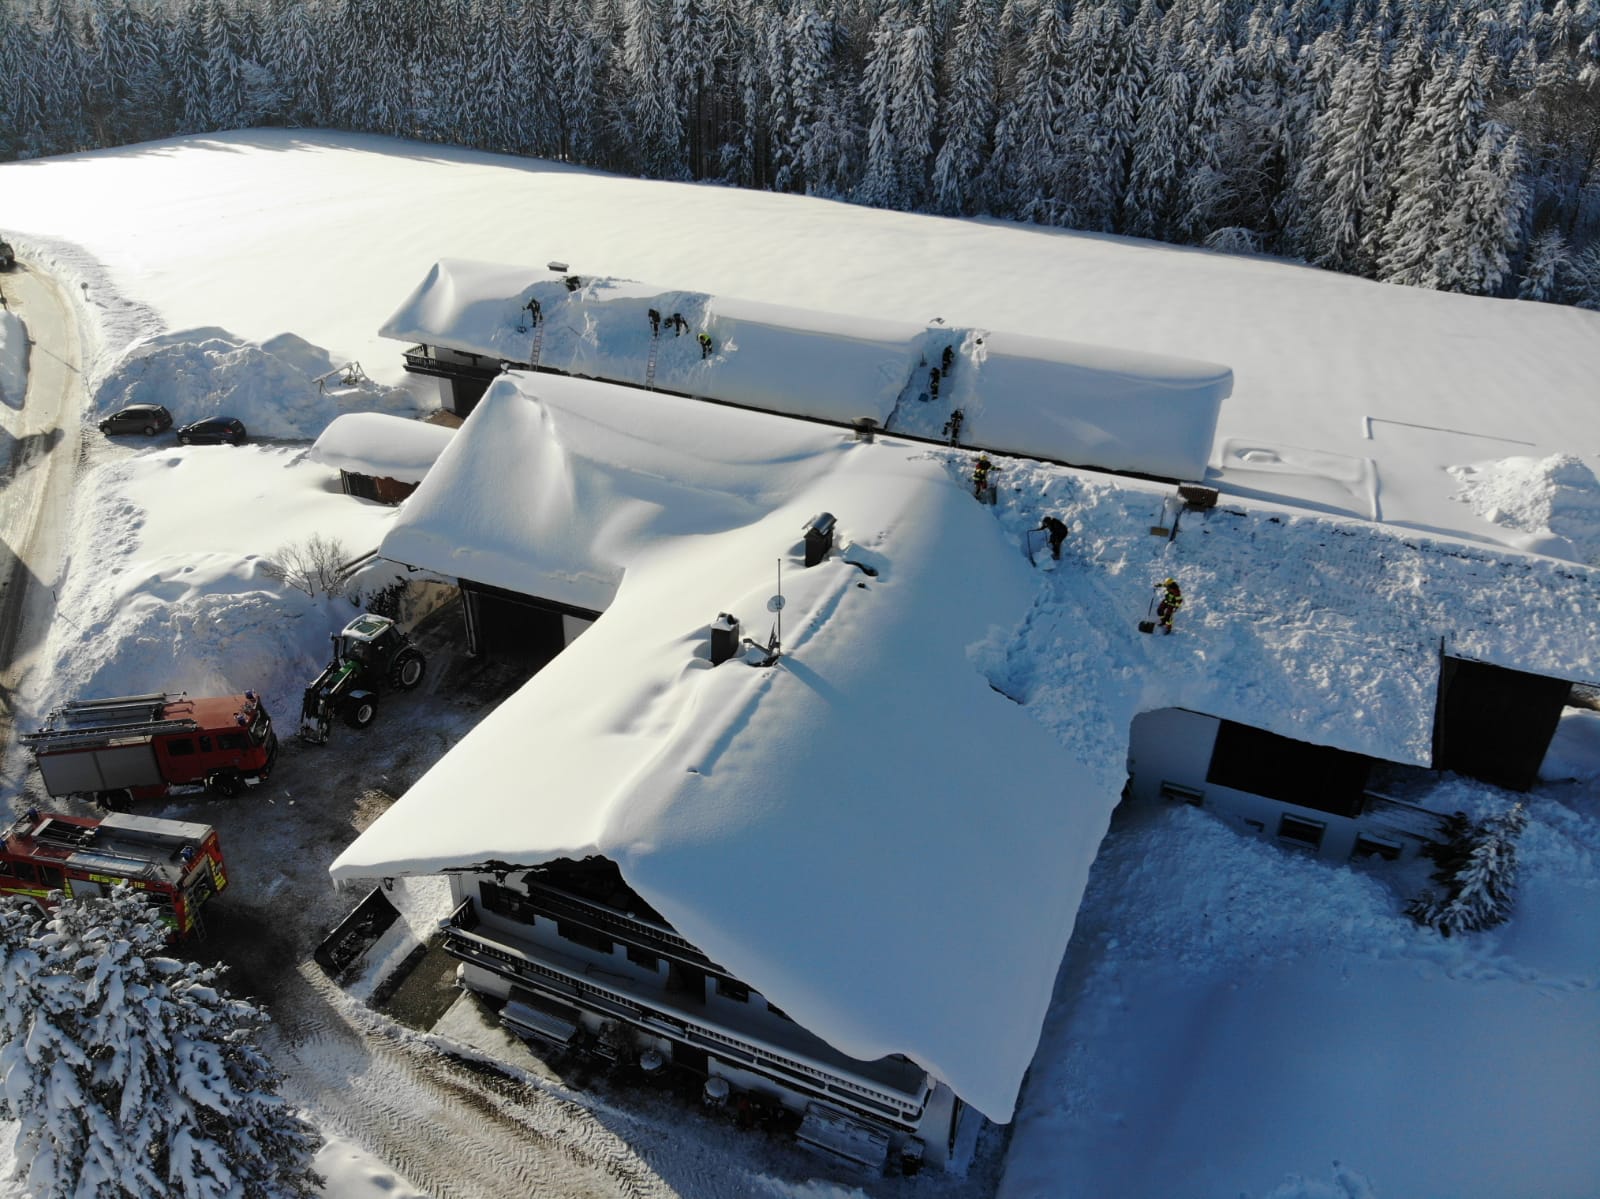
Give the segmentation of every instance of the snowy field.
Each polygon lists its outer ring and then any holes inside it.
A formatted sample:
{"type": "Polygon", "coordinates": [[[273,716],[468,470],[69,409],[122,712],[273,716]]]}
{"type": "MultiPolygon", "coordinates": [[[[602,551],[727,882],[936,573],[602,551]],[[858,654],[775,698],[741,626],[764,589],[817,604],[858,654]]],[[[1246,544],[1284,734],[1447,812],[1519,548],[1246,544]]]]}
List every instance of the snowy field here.
{"type": "MultiPolygon", "coordinates": [[[[1492,566],[1361,524],[1364,545],[1413,554],[1420,583],[1386,605],[1394,624],[1367,628],[1359,568],[1330,580],[1332,628],[1267,601],[1301,594],[1334,518],[1411,513],[1411,527],[1538,549],[1533,574],[1600,561],[1600,425],[1591,414],[1600,343],[1597,314],[1407,291],[1283,264],[1103,237],[876,212],[792,197],[629,180],[385,139],[263,132],[0,166],[6,233],[23,260],[56,274],[77,305],[89,356],[89,416],[157,397],[180,422],[227,410],[269,441],[246,448],[107,447],[90,427],[54,625],[18,703],[25,717],[70,692],[255,686],[288,698],[322,665],[328,631],[348,611],[263,576],[261,561],[312,532],[337,535],[354,554],[376,546],[395,511],[342,496],[334,472],[309,460],[309,441],[341,412],[424,410],[433,396],[403,383],[399,349],[375,332],[440,256],[574,267],[762,301],[1066,338],[1225,363],[1237,378],[1218,427],[1219,477],[1237,496],[1296,501],[1318,515],[1289,519],[1243,556],[1185,534],[1170,550],[1199,583],[1170,643],[1129,635],[1160,548],[1126,531],[1145,517],[1157,491],[1031,464],[1008,468],[996,517],[1018,546],[1044,506],[1068,516],[1074,532],[1059,570],[1041,571],[1020,627],[977,653],[980,665],[1108,780],[1133,711],[1191,700],[1265,727],[1352,707],[1338,690],[1352,679],[1391,706],[1413,700],[1417,723],[1355,725],[1374,752],[1419,761],[1432,697],[1417,691],[1436,605],[1463,607],[1467,642],[1518,612],[1525,652],[1596,674],[1593,616],[1549,609],[1492,566]],[[314,378],[356,359],[375,383],[317,390],[314,378]],[[1572,627],[1588,628],[1588,647],[1563,644],[1572,627]]],[[[924,1181],[928,1193],[1275,1199],[1537,1199],[1598,1193],[1600,1105],[1600,715],[1571,711],[1531,801],[1518,914],[1493,933],[1445,941],[1398,914],[1423,877],[1417,865],[1356,871],[1287,855],[1189,809],[1119,811],[1095,867],[1002,1162],[965,1182],[924,1181]]],[[[323,1155],[330,1196],[413,1193],[360,1145],[338,1138],[323,1155]]],[[[917,1191],[893,1181],[777,1182],[750,1189],[810,1199],[917,1191]]],[[[0,427],[10,428],[21,375],[18,326],[0,315],[0,427]]],[[[292,760],[271,789],[272,848],[292,844],[289,786],[314,772],[292,760]]],[[[289,888],[275,902],[312,924],[350,899],[289,888]]],[[[1496,798],[1487,786],[1451,780],[1446,805],[1476,811],[1496,798]]],[[[444,747],[431,744],[391,779],[395,791],[444,747]]],[[[317,831],[322,866],[340,849],[337,824],[317,831]]]]}

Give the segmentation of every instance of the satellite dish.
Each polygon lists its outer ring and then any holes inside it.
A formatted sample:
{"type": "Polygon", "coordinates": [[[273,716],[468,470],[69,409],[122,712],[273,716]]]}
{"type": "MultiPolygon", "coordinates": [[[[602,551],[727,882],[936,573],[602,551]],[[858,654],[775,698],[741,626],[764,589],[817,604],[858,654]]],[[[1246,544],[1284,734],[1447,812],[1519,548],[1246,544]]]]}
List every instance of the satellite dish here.
{"type": "Polygon", "coordinates": [[[768,611],[774,613],[780,612],[785,607],[785,599],[780,593],[769,598],[766,606],[768,611]]]}

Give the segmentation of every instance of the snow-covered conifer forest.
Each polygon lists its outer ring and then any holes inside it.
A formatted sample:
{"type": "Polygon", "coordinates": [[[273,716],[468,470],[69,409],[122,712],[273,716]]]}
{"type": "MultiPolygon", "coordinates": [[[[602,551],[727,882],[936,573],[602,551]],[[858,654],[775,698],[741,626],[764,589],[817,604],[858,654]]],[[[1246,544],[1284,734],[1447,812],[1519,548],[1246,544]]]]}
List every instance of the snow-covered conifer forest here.
{"type": "Polygon", "coordinates": [[[1588,0],[845,0],[11,0],[0,15],[0,161],[246,126],[283,125],[369,131],[562,160],[627,173],[807,193],[893,208],[1017,218],[1078,229],[1296,256],[1322,267],[1424,287],[1600,307],[1600,2],[1588,0]]]}

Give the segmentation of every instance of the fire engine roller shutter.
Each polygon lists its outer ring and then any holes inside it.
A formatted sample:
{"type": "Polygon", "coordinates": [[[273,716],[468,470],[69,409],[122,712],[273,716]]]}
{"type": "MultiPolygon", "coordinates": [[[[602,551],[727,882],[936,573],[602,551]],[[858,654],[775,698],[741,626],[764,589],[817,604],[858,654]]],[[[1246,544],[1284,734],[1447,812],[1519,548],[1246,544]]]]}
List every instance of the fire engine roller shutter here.
{"type": "Polygon", "coordinates": [[[1434,732],[1434,768],[1454,771],[1515,790],[1527,790],[1534,782],[1571,689],[1568,682],[1470,660],[1442,656],[1434,732]]]}
{"type": "Polygon", "coordinates": [[[575,616],[588,621],[596,620],[600,613],[495,587],[467,579],[460,579],[469,651],[475,654],[525,659],[542,666],[565,647],[564,616],[575,616]]]}

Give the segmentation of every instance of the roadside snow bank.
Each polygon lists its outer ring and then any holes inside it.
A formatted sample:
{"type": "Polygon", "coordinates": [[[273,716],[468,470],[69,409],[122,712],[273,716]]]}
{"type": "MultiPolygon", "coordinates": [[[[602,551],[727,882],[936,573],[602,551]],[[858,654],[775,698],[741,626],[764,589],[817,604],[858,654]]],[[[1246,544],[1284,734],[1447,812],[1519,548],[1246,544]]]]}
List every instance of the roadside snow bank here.
{"type": "Polygon", "coordinates": [[[1590,468],[1576,456],[1560,454],[1541,459],[1518,457],[1447,468],[1461,486],[1456,498],[1470,505],[1481,517],[1524,534],[1514,544],[1528,551],[1600,565],[1600,482],[1590,468]]]}
{"type": "Polygon", "coordinates": [[[92,415],[98,417],[133,403],[165,404],[178,425],[220,414],[239,417],[255,437],[312,439],[338,414],[354,410],[380,410],[411,415],[419,410],[417,398],[404,389],[375,383],[356,372],[337,373],[319,383],[318,379],[348,366],[334,361],[326,351],[288,332],[262,343],[249,342],[220,328],[203,328],[152,336],[134,345],[95,392],[92,415]]]}
{"type": "Polygon", "coordinates": [[[0,402],[16,407],[22,407],[26,391],[28,342],[26,328],[20,318],[9,311],[0,309],[0,402]]]}

